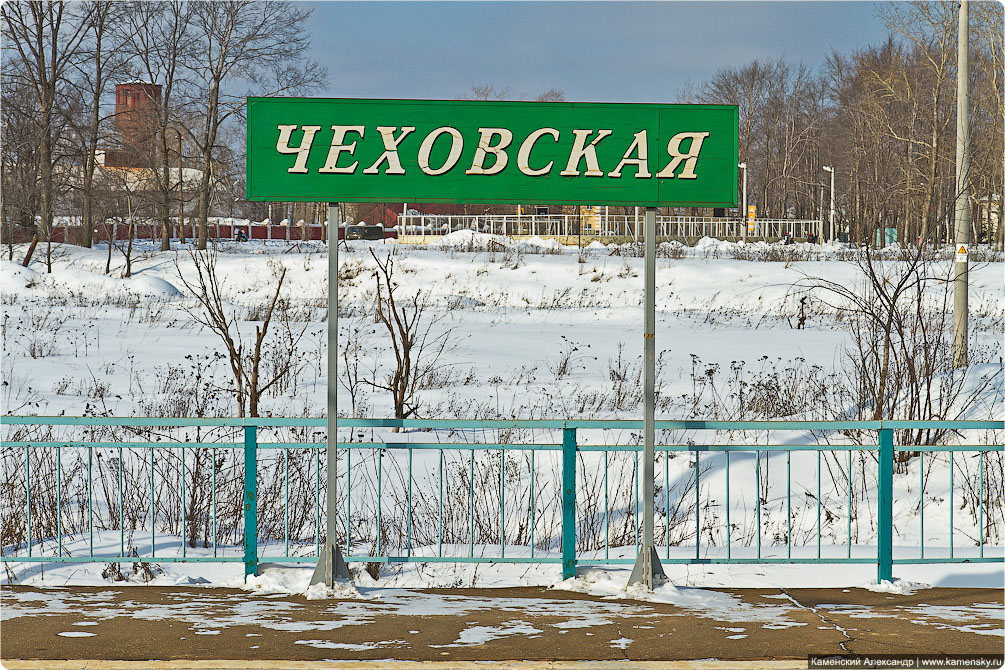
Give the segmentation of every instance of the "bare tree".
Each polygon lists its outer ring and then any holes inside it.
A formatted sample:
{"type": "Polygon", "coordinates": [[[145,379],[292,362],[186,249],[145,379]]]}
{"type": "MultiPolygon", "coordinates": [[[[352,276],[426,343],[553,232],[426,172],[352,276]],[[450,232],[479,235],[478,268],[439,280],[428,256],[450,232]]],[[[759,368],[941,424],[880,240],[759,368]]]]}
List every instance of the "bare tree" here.
{"type": "Polygon", "coordinates": [[[128,5],[98,0],[90,0],[72,6],[77,13],[87,17],[85,38],[81,47],[81,58],[74,63],[76,75],[72,84],[77,93],[77,97],[83,104],[82,115],[75,127],[83,162],[81,173],[77,186],[82,196],[82,239],[78,241],[82,246],[91,247],[94,233],[94,181],[99,143],[104,138],[102,131],[109,116],[102,111],[102,100],[111,81],[123,74],[128,63],[128,56],[124,47],[126,38],[117,27],[123,20],[128,5]]]}
{"type": "Polygon", "coordinates": [[[552,88],[535,97],[535,102],[563,102],[566,100],[563,90],[552,88]]]}
{"type": "Polygon", "coordinates": [[[1005,219],[1003,215],[1003,202],[1005,194],[1005,175],[1003,139],[1005,135],[1005,61],[1005,8],[998,2],[977,2],[971,4],[971,33],[974,37],[971,55],[971,73],[975,80],[971,89],[973,111],[971,118],[973,162],[973,181],[983,193],[986,235],[989,243],[993,240],[998,251],[1005,249],[1005,219]],[[993,223],[995,216],[998,222],[996,228],[993,223]]]}
{"type": "Polygon", "coordinates": [[[694,84],[685,94],[703,102],[735,104],[739,105],[739,146],[741,159],[758,170],[751,170],[750,193],[760,195],[755,198],[762,213],[779,217],[815,210],[815,175],[819,170],[819,135],[824,119],[822,89],[819,77],[814,76],[804,64],[794,67],[783,60],[761,61],[756,59],[747,65],[719,69],[710,80],[694,90],[694,84]]]}
{"type": "Polygon", "coordinates": [[[200,108],[201,124],[196,139],[202,173],[198,191],[198,249],[205,249],[211,198],[220,148],[218,144],[222,127],[230,118],[243,118],[246,94],[239,84],[244,83],[259,97],[304,92],[320,85],[326,78],[326,72],[318,63],[305,58],[309,45],[309,31],[304,26],[312,11],[302,5],[274,0],[222,0],[211,2],[203,1],[192,3],[197,19],[193,22],[197,36],[191,71],[198,84],[191,102],[200,108]]]}
{"type": "Polygon", "coordinates": [[[35,218],[39,211],[40,194],[38,184],[39,144],[37,140],[34,105],[25,78],[17,71],[24,68],[22,62],[11,59],[4,62],[2,78],[0,82],[0,130],[2,134],[0,145],[0,182],[3,196],[0,201],[3,222],[2,233],[8,248],[8,259],[13,261],[15,239],[22,231],[35,228],[35,218]]]}
{"type": "MultiPolygon", "coordinates": [[[[109,259],[111,255],[111,248],[114,247],[123,255],[124,263],[122,278],[130,278],[132,273],[133,245],[136,235],[136,227],[140,219],[148,217],[154,206],[154,201],[150,198],[156,178],[155,171],[145,168],[105,167],[100,172],[95,182],[96,189],[100,189],[106,200],[105,206],[113,212],[113,218],[117,223],[126,227],[127,234],[124,246],[120,246],[117,240],[109,240],[109,259]]],[[[101,205],[96,204],[96,210],[101,205]]]]}
{"type": "Polygon", "coordinates": [[[46,264],[48,272],[52,270],[51,238],[55,194],[56,144],[59,140],[56,118],[59,112],[57,102],[67,83],[67,72],[73,60],[77,58],[91,17],[87,11],[71,17],[67,3],[50,0],[28,2],[10,2],[0,5],[5,42],[12,45],[24,67],[18,70],[37,107],[32,118],[35,122],[38,148],[39,211],[41,218],[41,237],[47,244],[46,264]]]}
{"type": "Polygon", "coordinates": [[[461,99],[486,101],[491,100],[506,100],[511,99],[509,88],[508,86],[498,91],[493,83],[478,83],[472,84],[469,91],[460,97],[461,99]]]}
{"type": "MultiPolygon", "coordinates": [[[[955,419],[964,414],[1003,373],[1000,360],[996,371],[986,374],[968,388],[966,379],[981,361],[973,360],[967,369],[957,373],[952,362],[951,321],[952,268],[950,263],[938,261],[933,250],[921,245],[908,248],[893,262],[866,247],[850,261],[856,268],[860,281],[853,283],[839,282],[816,276],[806,276],[795,285],[795,294],[816,300],[832,308],[850,335],[846,356],[850,390],[859,404],[850,410],[859,418],[864,415],[874,420],[889,419],[940,420],[955,419]]],[[[902,444],[936,444],[944,437],[944,431],[919,429],[904,432],[902,444]]]]}
{"type": "Polygon", "coordinates": [[[923,195],[917,237],[919,241],[928,240],[939,189],[938,180],[941,141],[952,126],[955,95],[954,65],[956,49],[958,3],[944,0],[933,2],[894,3],[880,7],[880,13],[889,28],[913,46],[909,60],[892,69],[876,69],[870,72],[872,85],[879,98],[896,104],[877,106],[882,113],[875,119],[889,138],[908,144],[909,150],[919,150],[926,164],[920,176],[923,195]],[[899,119],[890,115],[890,111],[902,111],[903,116],[899,119]]]}
{"type": "Polygon", "coordinates": [[[161,85],[161,98],[153,108],[157,154],[155,158],[157,172],[158,216],[161,221],[161,250],[170,250],[170,217],[175,189],[180,185],[171,179],[171,148],[179,137],[188,134],[184,120],[180,118],[178,101],[184,96],[186,87],[191,84],[186,79],[193,55],[195,38],[192,26],[195,19],[194,5],[178,0],[172,0],[165,2],[132,2],[127,15],[127,25],[131,38],[129,47],[137,64],[139,74],[149,81],[161,85]]]}
{"type": "Polygon", "coordinates": [[[294,328],[288,302],[280,297],[286,273],[285,267],[277,268],[274,277],[275,289],[260,314],[261,325],[256,325],[253,341],[246,342],[240,330],[237,312],[224,297],[221,281],[217,272],[217,251],[212,249],[192,251],[189,256],[195,267],[195,280],[187,278],[176,260],[176,274],[187,290],[198,301],[198,308],[189,310],[189,314],[199,323],[217,335],[223,344],[232,375],[233,389],[239,417],[259,417],[259,403],[264,394],[287,377],[299,364],[297,349],[309,322],[304,321],[299,329],[294,328]],[[269,330],[277,311],[280,317],[280,342],[273,342],[272,346],[282,349],[284,354],[267,369],[263,364],[269,330]]]}
{"type": "Polygon", "coordinates": [[[449,343],[450,335],[448,331],[436,336],[432,332],[433,320],[429,319],[427,312],[428,304],[421,290],[399,302],[397,293],[398,285],[394,278],[394,256],[389,252],[382,261],[371,249],[371,254],[377,265],[374,275],[376,280],[375,317],[387,330],[395,357],[394,367],[383,381],[378,380],[375,373],[374,379],[365,381],[371,386],[391,393],[395,418],[407,418],[419,412],[419,399],[417,394],[439,367],[441,357],[449,343]]]}

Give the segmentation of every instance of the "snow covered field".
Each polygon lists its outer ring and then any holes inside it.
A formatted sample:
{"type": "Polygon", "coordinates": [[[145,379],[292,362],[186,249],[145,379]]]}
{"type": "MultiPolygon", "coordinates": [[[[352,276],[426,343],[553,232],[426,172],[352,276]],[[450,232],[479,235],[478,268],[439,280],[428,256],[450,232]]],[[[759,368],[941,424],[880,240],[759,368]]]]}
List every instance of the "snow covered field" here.
{"type": "MultiPolygon", "coordinates": [[[[426,247],[353,241],[340,255],[340,416],[394,416],[391,394],[366,383],[385,379],[393,361],[386,330],[374,319],[377,259],[392,253],[399,296],[422,294],[430,369],[414,396],[417,418],[637,418],[641,416],[642,262],[633,248],[593,244],[583,251],[536,238],[518,243],[462,230],[426,247]]],[[[117,254],[105,276],[106,248],[59,247],[50,275],[37,258],[28,269],[7,260],[0,262],[0,297],[3,303],[3,413],[138,416],[235,416],[232,380],[220,338],[192,318],[200,309],[183,282],[194,282],[196,266],[187,250],[164,252],[140,245],[130,278],[122,278],[117,254]]],[[[870,418],[870,408],[854,395],[847,349],[854,343],[846,322],[819,289],[797,290],[820,280],[856,287],[862,278],[845,245],[740,245],[704,239],[693,249],[665,244],[657,261],[658,418],[795,419],[870,418]]],[[[326,388],[327,253],[319,243],[222,243],[215,261],[225,307],[234,314],[246,343],[254,337],[280,274],[285,271],[280,314],[270,328],[262,369],[291,369],[260,400],[261,415],[323,417],[326,388]]],[[[730,456],[733,555],[755,546],[753,499],[763,498],[761,538],[767,553],[787,550],[785,468],[792,467],[793,553],[816,551],[817,455],[741,452],[730,456]],[[753,473],[760,472],[763,490],[757,493],[753,473]]],[[[1005,413],[1001,336],[1005,325],[1005,278],[1000,260],[975,264],[971,272],[971,362],[943,418],[1002,419],[1005,413]]],[[[943,452],[899,464],[895,484],[896,557],[915,555],[923,533],[927,557],[947,552],[950,523],[949,458],[943,452]]],[[[848,504],[852,505],[854,555],[874,556],[874,454],[854,451],[851,499],[845,452],[823,457],[823,552],[838,556],[848,541],[848,504]]],[[[973,451],[954,455],[954,549],[958,557],[976,552],[980,531],[975,478],[984,468],[987,555],[1001,555],[1003,519],[1001,451],[980,460],[973,451]]],[[[657,461],[657,537],[670,537],[671,552],[694,552],[694,454],[657,461]]],[[[376,583],[402,585],[556,583],[558,566],[409,567],[381,572],[376,583]]],[[[634,556],[634,455],[611,456],[611,530],[594,525],[583,549],[634,556]]],[[[789,583],[817,570],[788,566],[674,566],[667,571],[678,583],[746,585],[789,583]]],[[[725,456],[701,455],[702,556],[717,555],[725,541],[725,456]]],[[[680,432],[658,435],[659,443],[796,444],[855,441],[874,445],[874,436],[790,432],[723,435],[680,432]]],[[[4,449],[4,554],[24,549],[23,451],[4,449]]],[[[365,554],[376,535],[371,484],[376,454],[363,451],[351,487],[355,551],[365,554]]],[[[895,566],[895,576],[931,584],[1002,585],[1001,565],[895,566]]],[[[507,556],[528,550],[518,525],[526,517],[528,461],[507,455],[507,556]]],[[[538,552],[555,550],[556,453],[541,453],[534,468],[539,484],[538,552]]],[[[238,580],[242,566],[164,564],[165,579],[204,578],[217,585],[238,580]]],[[[600,454],[582,456],[579,504],[599,514],[600,454]]],[[[291,452],[296,502],[314,501],[314,453],[291,452]]],[[[429,503],[438,467],[434,453],[414,460],[416,494],[429,503]]],[[[291,532],[297,553],[314,551],[315,514],[296,513],[291,532]]],[[[112,495],[96,503],[103,543],[119,552],[112,495]]],[[[100,565],[46,567],[46,580],[88,580],[100,577],[100,565]]],[[[429,506],[417,506],[415,549],[436,550],[429,506]]],[[[475,551],[497,555],[499,523],[486,516],[475,540],[475,551]]],[[[829,572],[836,585],[851,586],[874,579],[875,566],[865,565],[829,572]]],[[[446,542],[467,548],[466,483],[446,542]]],[[[963,431],[942,441],[975,445],[1002,444],[1001,431],[963,431]]],[[[579,443],[638,444],[639,435],[580,431],[579,443]]],[[[401,489],[387,497],[383,523],[400,530],[404,502],[401,489]]],[[[180,551],[178,519],[160,511],[158,536],[180,551]]],[[[65,509],[66,544],[81,552],[81,514],[65,509]]],[[[137,488],[139,506],[130,543],[143,555],[144,503],[150,491],[137,488]]],[[[285,509],[262,510],[268,541],[280,541],[285,509]]],[[[282,458],[261,460],[263,490],[281,481],[282,458]]],[[[64,456],[63,486],[80,488],[81,463],[64,456]]],[[[12,566],[4,580],[41,580],[39,567],[12,566]]],[[[478,473],[499,479],[497,452],[478,457],[478,473]]],[[[392,440],[449,441],[458,435],[398,434],[392,440]]],[[[385,472],[402,472],[404,453],[383,455],[385,472]]],[[[509,441],[559,442],[554,434],[507,435],[509,441]]],[[[925,309],[941,310],[942,297],[938,290],[925,293],[925,309]]],[[[448,451],[449,473],[461,477],[464,463],[448,451]]],[[[499,435],[465,435],[460,440],[498,442],[499,435]]],[[[367,429],[357,439],[380,439],[391,434],[367,429]]],[[[195,454],[183,465],[193,489],[195,454]]],[[[221,535],[220,543],[236,542],[236,525],[221,535]]],[[[141,459],[136,465],[137,482],[145,482],[141,459]]],[[[158,481],[177,483],[165,469],[158,481]]]]}
{"type": "MultiPolygon", "coordinates": [[[[490,413],[523,418],[637,416],[634,406],[625,410],[572,406],[566,400],[585,388],[609,387],[611,368],[636,366],[641,353],[642,258],[618,256],[595,242],[583,252],[539,239],[512,245],[501,239],[461,230],[426,248],[354,241],[340,259],[341,343],[357,345],[363,365],[384,370],[390,359],[386,337],[368,317],[376,294],[371,251],[396,253],[395,278],[405,296],[420,290],[429,298],[434,335],[450,333],[440,375],[453,383],[420,391],[422,415],[467,417],[490,413]]],[[[4,304],[3,339],[6,412],[17,413],[28,402],[36,414],[83,413],[85,403],[115,415],[154,415],[149,385],[194,359],[209,356],[202,370],[211,376],[225,374],[213,357],[221,342],[184,311],[196,305],[179,280],[179,272],[191,280],[194,267],[186,251],[165,253],[141,247],[130,279],[119,278],[122,263],[114,256],[110,275],[104,275],[106,250],[60,246],[51,276],[37,258],[29,269],[5,260],[0,267],[0,295],[4,304]]],[[[843,374],[841,351],[848,339],[819,292],[809,300],[805,328],[795,328],[800,307],[792,285],[810,275],[850,286],[859,280],[854,264],[835,260],[848,252],[845,246],[792,245],[792,251],[821,259],[803,262],[745,262],[730,257],[741,245],[705,239],[683,257],[657,259],[657,350],[662,374],[659,392],[668,405],[663,417],[682,418],[672,399],[692,393],[696,384],[718,382],[722,391],[733,365],[749,377],[794,366],[819,367],[822,375],[843,374]]],[[[283,295],[310,324],[298,351],[303,367],[285,391],[264,397],[262,414],[322,416],[326,383],[324,325],[327,303],[327,254],[320,243],[223,243],[217,262],[222,294],[249,332],[270,296],[278,270],[286,269],[283,295]]],[[[971,273],[971,346],[975,359],[1000,366],[1005,300],[1002,262],[978,265],[971,273]]],[[[385,417],[392,410],[389,395],[363,389],[356,415],[385,417]]],[[[994,395],[959,418],[1002,417],[1001,379],[994,395]]],[[[235,414],[223,397],[200,409],[211,415],[235,414]]],[[[340,385],[340,412],[352,406],[350,394],[340,385]]],[[[747,249],[780,249],[778,245],[753,244],[747,249]]],[[[810,406],[803,417],[818,418],[810,406]]]]}

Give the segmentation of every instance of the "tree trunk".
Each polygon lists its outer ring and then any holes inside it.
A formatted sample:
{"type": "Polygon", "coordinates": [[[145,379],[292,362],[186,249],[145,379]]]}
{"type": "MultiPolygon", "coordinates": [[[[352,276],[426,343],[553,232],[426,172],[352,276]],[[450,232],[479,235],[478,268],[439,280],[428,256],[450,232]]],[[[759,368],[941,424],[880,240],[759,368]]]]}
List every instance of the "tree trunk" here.
{"type": "Polygon", "coordinates": [[[40,236],[36,233],[33,237],[22,263],[22,267],[28,267],[37,245],[40,236]]]}
{"type": "MultiPolygon", "coordinates": [[[[52,233],[53,205],[53,171],[51,161],[51,137],[49,133],[48,118],[43,118],[43,135],[40,145],[39,176],[40,188],[40,227],[38,231],[40,239],[47,243],[46,264],[47,272],[51,274],[52,268],[51,241],[52,233]]],[[[49,117],[46,113],[44,117],[49,117]]]]}
{"type": "Polygon", "coordinates": [[[161,219],[161,251],[170,251],[171,180],[170,175],[170,166],[167,143],[167,133],[166,110],[161,122],[160,143],[160,167],[163,177],[161,200],[159,204],[161,219]]]}
{"type": "Polygon", "coordinates": [[[130,217],[127,229],[127,250],[125,254],[125,268],[123,276],[127,278],[131,277],[131,256],[135,231],[135,225],[133,217],[131,215],[130,217]]]}

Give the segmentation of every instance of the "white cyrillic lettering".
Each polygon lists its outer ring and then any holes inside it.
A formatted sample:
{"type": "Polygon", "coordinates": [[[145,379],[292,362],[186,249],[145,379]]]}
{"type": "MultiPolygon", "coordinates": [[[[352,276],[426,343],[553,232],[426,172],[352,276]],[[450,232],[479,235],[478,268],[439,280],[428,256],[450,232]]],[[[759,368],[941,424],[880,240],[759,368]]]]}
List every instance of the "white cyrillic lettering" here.
{"type": "Polygon", "coordinates": [[[455,128],[447,126],[438,128],[430,132],[424,139],[420,146],[418,154],[418,163],[421,170],[427,175],[434,176],[446,173],[455,166],[461,154],[463,147],[463,139],[460,132],[455,128]],[[443,165],[434,169],[430,167],[429,162],[431,149],[436,140],[443,134],[449,134],[451,138],[451,149],[443,165]]]}
{"type": "Polygon", "coordinates": [[[583,176],[604,176],[603,172],[599,167],[596,154],[596,145],[603,139],[612,134],[612,130],[599,130],[596,138],[586,144],[586,138],[594,131],[574,129],[575,140],[566,169],[559,173],[563,176],[576,176],[580,174],[578,167],[584,157],[587,163],[587,169],[583,176]]]}
{"type": "Polygon", "coordinates": [[[634,135],[634,140],[613,172],[608,173],[608,177],[621,178],[622,168],[626,165],[634,165],[637,167],[636,178],[650,178],[651,174],[648,168],[648,157],[647,134],[647,130],[642,130],[634,135]],[[637,158],[629,158],[634,151],[637,151],[637,158]]]}
{"type": "Polygon", "coordinates": [[[385,150],[381,155],[370,167],[363,170],[363,174],[378,174],[380,165],[386,160],[388,164],[385,174],[405,174],[405,170],[402,168],[397,151],[399,145],[403,139],[415,129],[414,127],[403,127],[396,140],[393,135],[397,127],[378,126],[376,129],[381,135],[385,150]]]}
{"type": "Polygon", "coordinates": [[[318,126],[303,126],[303,138],[299,147],[290,147],[289,142],[292,132],[297,129],[297,125],[277,125],[279,133],[276,149],[280,154],[296,154],[297,158],[293,166],[288,169],[288,173],[308,173],[306,165],[315,134],[322,127],[318,126]]]}
{"type": "Polygon", "coordinates": [[[673,157],[671,161],[662,171],[657,174],[657,178],[674,178],[674,170],[684,161],[684,168],[678,176],[681,179],[694,179],[698,176],[694,172],[695,165],[702,146],[703,140],[711,134],[708,132],[683,132],[671,137],[667,149],[669,155],[673,157]],[[692,140],[686,153],[681,153],[680,145],[685,138],[692,140]]]}
{"type": "Polygon", "coordinates": [[[542,168],[538,169],[534,169],[529,166],[529,162],[530,154],[534,147],[536,141],[544,135],[551,135],[558,142],[560,135],[558,130],[554,128],[542,128],[531,132],[523,142],[518,152],[517,161],[519,170],[524,174],[530,176],[538,176],[546,174],[550,171],[553,165],[554,161],[550,161],[542,168]]]}
{"type": "Polygon", "coordinates": [[[332,143],[324,166],[319,169],[318,173],[330,173],[353,174],[359,162],[355,160],[350,166],[337,167],[340,153],[345,151],[352,155],[356,146],[356,141],[349,144],[344,144],[346,134],[350,132],[357,133],[362,140],[364,133],[364,126],[346,126],[332,125],[333,134],[332,143]]]}
{"type": "Polygon", "coordinates": [[[505,150],[510,144],[513,136],[510,130],[503,128],[479,128],[480,136],[479,143],[474,155],[471,167],[465,174],[477,174],[490,175],[500,173],[508,163],[508,156],[505,150]],[[488,153],[495,155],[495,161],[492,166],[487,169],[483,167],[484,161],[488,153]],[[491,146],[492,137],[497,135],[500,137],[498,145],[491,146]]]}

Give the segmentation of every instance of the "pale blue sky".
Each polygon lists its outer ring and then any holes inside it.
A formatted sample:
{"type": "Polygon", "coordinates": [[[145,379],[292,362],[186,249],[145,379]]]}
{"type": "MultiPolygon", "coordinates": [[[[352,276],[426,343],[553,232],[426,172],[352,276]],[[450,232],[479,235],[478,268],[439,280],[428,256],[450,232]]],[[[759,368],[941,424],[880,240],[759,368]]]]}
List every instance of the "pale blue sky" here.
{"type": "Polygon", "coordinates": [[[454,99],[470,92],[472,84],[493,84],[497,90],[508,87],[511,99],[531,99],[551,88],[562,90],[569,101],[673,102],[686,80],[703,81],[721,67],[742,65],[754,59],[782,58],[817,69],[832,50],[844,53],[881,41],[887,33],[873,2],[763,2],[747,0],[735,2],[313,2],[313,56],[328,67],[330,85],[315,95],[338,97],[454,99]]]}

